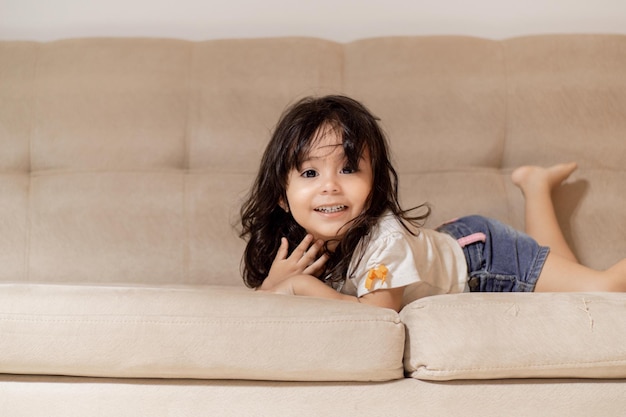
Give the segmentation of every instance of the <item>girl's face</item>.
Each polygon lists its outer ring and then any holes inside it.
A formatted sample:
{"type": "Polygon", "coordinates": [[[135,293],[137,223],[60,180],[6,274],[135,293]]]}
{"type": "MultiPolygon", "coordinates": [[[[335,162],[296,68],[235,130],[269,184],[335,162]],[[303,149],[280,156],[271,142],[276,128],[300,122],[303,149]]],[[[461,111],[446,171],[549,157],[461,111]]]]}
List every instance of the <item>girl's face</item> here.
{"type": "Polygon", "coordinates": [[[280,202],[283,209],[289,210],[297,223],[316,238],[326,241],[341,238],[352,220],[361,214],[366,208],[366,203],[373,184],[373,176],[369,152],[365,149],[357,167],[349,167],[343,149],[341,136],[332,127],[322,126],[319,133],[321,137],[312,148],[306,160],[302,162],[300,169],[292,169],[288,176],[286,194],[288,202],[280,202]]]}

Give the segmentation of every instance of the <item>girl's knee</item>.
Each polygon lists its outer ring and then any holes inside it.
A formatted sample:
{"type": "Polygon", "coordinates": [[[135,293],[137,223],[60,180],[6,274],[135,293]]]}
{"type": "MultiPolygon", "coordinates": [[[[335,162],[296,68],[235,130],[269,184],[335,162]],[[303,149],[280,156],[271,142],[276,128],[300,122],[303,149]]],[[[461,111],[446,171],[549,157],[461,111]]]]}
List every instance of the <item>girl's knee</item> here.
{"type": "Polygon", "coordinates": [[[626,292],[626,278],[622,277],[624,279],[613,281],[609,286],[609,287],[608,291],[613,292],[626,292]]]}
{"type": "Polygon", "coordinates": [[[609,277],[607,284],[607,291],[618,292],[626,292],[626,259],[624,259],[606,271],[609,277]]]}

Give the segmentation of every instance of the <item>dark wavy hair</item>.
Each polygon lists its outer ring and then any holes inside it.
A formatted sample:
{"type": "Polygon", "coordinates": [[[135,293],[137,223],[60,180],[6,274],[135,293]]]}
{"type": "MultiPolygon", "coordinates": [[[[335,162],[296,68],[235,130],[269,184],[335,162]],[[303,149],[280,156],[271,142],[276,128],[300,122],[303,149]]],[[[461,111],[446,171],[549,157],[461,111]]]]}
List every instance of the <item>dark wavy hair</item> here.
{"type": "MultiPolygon", "coordinates": [[[[378,119],[362,104],[351,98],[339,95],[330,95],[322,97],[307,97],[290,106],[282,115],[265,150],[255,182],[241,208],[241,238],[248,240],[242,261],[242,273],[245,284],[253,288],[259,287],[268,275],[283,236],[288,239],[290,251],[298,245],[307,233],[278,203],[287,201],[286,194],[288,175],[292,169],[299,169],[320,136],[319,131],[322,126],[331,126],[342,139],[342,145],[348,166],[358,166],[358,162],[365,150],[369,151],[372,166],[373,186],[367,199],[365,211],[348,225],[346,232],[332,252],[326,247],[329,258],[320,279],[324,281],[340,282],[346,279],[348,268],[359,244],[363,242],[361,249],[366,247],[371,229],[386,211],[390,211],[399,218],[408,231],[407,222],[419,227],[430,213],[430,208],[425,204],[406,210],[401,209],[398,199],[398,176],[390,161],[387,139],[378,123],[378,119]],[[423,213],[419,215],[409,215],[415,209],[422,209],[423,213]]],[[[357,254],[359,262],[363,254],[357,254]]]]}

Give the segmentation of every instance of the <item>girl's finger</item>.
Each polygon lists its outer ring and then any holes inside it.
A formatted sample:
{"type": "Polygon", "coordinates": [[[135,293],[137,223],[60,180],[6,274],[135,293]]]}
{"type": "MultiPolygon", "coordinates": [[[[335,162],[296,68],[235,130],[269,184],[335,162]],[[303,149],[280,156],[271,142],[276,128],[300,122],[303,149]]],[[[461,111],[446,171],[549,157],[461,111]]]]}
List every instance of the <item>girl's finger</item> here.
{"type": "Polygon", "coordinates": [[[286,238],[282,236],[281,241],[281,243],[278,250],[276,254],[275,260],[285,260],[288,254],[288,242],[286,238]]]}
{"type": "Polygon", "coordinates": [[[314,242],[302,256],[302,262],[306,263],[306,265],[308,265],[319,257],[319,253],[322,248],[324,244],[323,240],[318,240],[314,242]]]}
{"type": "Polygon", "coordinates": [[[311,264],[306,268],[304,269],[303,273],[316,276],[318,272],[321,272],[323,267],[327,261],[328,260],[328,256],[327,254],[323,254],[318,258],[311,264]]]}
{"type": "Polygon", "coordinates": [[[303,257],[309,248],[313,239],[313,235],[307,234],[294,250],[291,255],[292,256],[297,260],[298,260],[303,257]]]}

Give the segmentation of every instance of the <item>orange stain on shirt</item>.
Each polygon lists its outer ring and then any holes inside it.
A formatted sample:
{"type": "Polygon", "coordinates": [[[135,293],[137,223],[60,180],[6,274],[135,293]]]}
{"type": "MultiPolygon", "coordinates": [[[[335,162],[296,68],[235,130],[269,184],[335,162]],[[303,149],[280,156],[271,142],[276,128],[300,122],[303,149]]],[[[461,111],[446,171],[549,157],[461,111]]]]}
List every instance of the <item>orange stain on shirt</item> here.
{"type": "Polygon", "coordinates": [[[377,279],[381,281],[381,284],[385,282],[388,269],[384,264],[382,264],[376,268],[374,268],[369,270],[365,284],[366,290],[371,290],[375,280],[377,279]]]}

